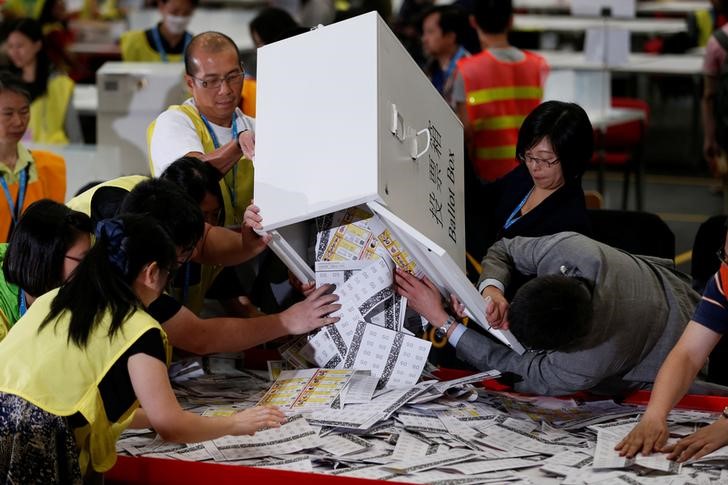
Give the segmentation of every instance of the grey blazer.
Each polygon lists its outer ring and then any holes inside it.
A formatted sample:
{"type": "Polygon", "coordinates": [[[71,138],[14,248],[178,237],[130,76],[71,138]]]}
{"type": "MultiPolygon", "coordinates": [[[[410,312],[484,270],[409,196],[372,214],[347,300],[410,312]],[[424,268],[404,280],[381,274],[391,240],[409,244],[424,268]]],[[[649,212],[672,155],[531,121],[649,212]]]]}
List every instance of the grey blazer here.
{"type": "Polygon", "coordinates": [[[515,390],[546,395],[560,395],[586,390],[599,394],[614,395],[649,386],[654,380],[661,364],[680,336],[700,297],[691,287],[687,277],[676,271],[670,260],[633,255],[595,241],[577,233],[566,232],[537,238],[518,237],[498,241],[490,249],[483,261],[482,281],[486,278],[497,280],[507,287],[514,269],[523,274],[539,276],[561,274],[583,277],[595,283],[592,300],[594,320],[590,333],[576,343],[573,350],[529,352],[521,356],[495,341],[468,329],[458,341],[456,350],[459,358],[480,369],[495,369],[516,374],[523,380],[515,385],[515,390]]]}

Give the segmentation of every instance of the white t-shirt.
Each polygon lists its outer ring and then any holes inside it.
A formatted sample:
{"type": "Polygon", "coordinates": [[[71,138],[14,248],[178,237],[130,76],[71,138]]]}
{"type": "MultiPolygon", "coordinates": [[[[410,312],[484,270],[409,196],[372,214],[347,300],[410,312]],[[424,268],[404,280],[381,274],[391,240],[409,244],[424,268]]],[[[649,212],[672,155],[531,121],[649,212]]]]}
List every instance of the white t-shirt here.
{"type": "MultiPolygon", "coordinates": [[[[154,171],[152,176],[158,176],[177,159],[191,152],[205,153],[201,140],[191,119],[184,112],[174,109],[169,109],[158,115],[148,148],[151,157],[154,171]]],[[[240,109],[236,108],[236,126],[238,133],[246,129],[254,131],[256,120],[243,114],[240,109]]],[[[220,126],[209,122],[221,146],[231,141],[232,137],[232,128],[220,126]]],[[[183,104],[195,106],[194,101],[191,97],[183,104]]]]}

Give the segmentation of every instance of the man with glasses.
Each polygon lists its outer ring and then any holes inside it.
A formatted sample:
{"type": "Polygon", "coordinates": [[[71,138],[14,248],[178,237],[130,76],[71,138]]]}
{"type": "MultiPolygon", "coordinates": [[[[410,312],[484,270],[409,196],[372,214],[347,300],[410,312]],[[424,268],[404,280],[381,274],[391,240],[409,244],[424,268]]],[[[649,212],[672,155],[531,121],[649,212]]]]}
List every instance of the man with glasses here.
{"type": "Polygon", "coordinates": [[[241,225],[245,209],[253,197],[254,120],[244,115],[238,108],[244,72],[237,47],[228,36],[216,32],[207,32],[194,36],[185,52],[185,81],[193,97],[181,105],[171,107],[159,116],[149,129],[148,144],[152,175],[158,176],[174,161],[183,156],[192,156],[207,162],[217,169],[221,177],[220,184],[223,196],[226,225],[241,225]]]}
{"type": "Polygon", "coordinates": [[[580,391],[615,396],[651,386],[663,361],[677,341],[699,300],[699,295],[693,291],[688,278],[675,270],[672,261],[650,257],[632,255],[572,232],[565,232],[554,235],[534,238],[518,237],[497,241],[485,256],[479,289],[486,299],[486,318],[493,327],[510,330],[529,351],[520,355],[491,338],[454,322],[441,307],[421,297],[427,293],[426,284],[411,276],[397,274],[397,282],[412,307],[447,335],[459,358],[479,369],[496,369],[515,376],[514,390],[544,395],[564,395],[580,391]],[[517,273],[532,277],[514,293],[513,282],[517,273]]]}

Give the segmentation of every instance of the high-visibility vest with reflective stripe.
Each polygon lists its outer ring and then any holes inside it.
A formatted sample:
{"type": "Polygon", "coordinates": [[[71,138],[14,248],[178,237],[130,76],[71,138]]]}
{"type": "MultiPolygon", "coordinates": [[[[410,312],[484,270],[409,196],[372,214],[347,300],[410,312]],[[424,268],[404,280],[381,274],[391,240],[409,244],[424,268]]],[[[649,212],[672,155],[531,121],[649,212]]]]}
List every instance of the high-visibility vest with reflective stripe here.
{"type": "MultiPolygon", "coordinates": [[[[150,45],[147,38],[146,31],[141,30],[125,32],[121,35],[120,42],[121,57],[124,62],[162,62],[161,54],[150,45]]],[[[183,54],[173,54],[167,53],[168,62],[183,62],[183,54]]]]}
{"type": "Polygon", "coordinates": [[[474,158],[473,163],[477,174],[483,180],[492,181],[506,174],[516,166],[515,151],[519,129],[524,119],[541,101],[543,94],[543,83],[548,70],[545,60],[541,57],[528,51],[523,51],[524,59],[517,62],[507,62],[499,60],[486,50],[478,54],[458,61],[458,68],[464,80],[468,115],[473,130],[474,158]]]}

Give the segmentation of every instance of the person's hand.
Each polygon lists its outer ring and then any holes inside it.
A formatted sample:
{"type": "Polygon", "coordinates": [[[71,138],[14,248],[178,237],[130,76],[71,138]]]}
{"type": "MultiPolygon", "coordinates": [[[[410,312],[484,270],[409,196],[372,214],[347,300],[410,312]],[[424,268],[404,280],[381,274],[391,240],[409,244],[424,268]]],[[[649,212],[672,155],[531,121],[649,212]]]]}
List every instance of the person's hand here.
{"type": "Polygon", "coordinates": [[[284,326],[287,330],[288,334],[294,335],[305,334],[322,326],[332,324],[339,321],[339,317],[332,317],[328,316],[330,313],[338,311],[342,305],[334,303],[338,300],[338,295],[331,293],[335,286],[327,284],[322,286],[311,293],[305,300],[294,305],[281,313],[281,318],[284,326]]]}
{"type": "Polygon", "coordinates": [[[490,297],[490,301],[486,307],[486,318],[488,322],[493,328],[506,330],[509,328],[508,313],[509,304],[502,292],[496,286],[488,286],[483,290],[482,294],[485,298],[490,297]]]}
{"type": "Polygon", "coordinates": [[[665,445],[669,436],[667,424],[665,419],[660,417],[645,414],[640,421],[625,438],[620,441],[615,448],[621,456],[625,456],[632,459],[638,452],[648,457],[654,451],[661,451],[665,445]]]}
{"type": "Polygon", "coordinates": [[[262,225],[263,218],[260,214],[260,208],[253,203],[255,202],[251,200],[251,202],[246,208],[244,213],[243,222],[246,227],[253,229],[262,230],[263,226],[262,225]]]}
{"type": "Polygon", "coordinates": [[[681,463],[691,459],[698,459],[728,444],[728,419],[719,419],[713,423],[700,429],[694,433],[680,440],[675,444],[664,447],[661,451],[669,453],[667,458],[681,463]]]}
{"type": "Polygon", "coordinates": [[[244,214],[243,223],[241,227],[241,234],[243,247],[251,252],[251,257],[258,255],[266,248],[271,239],[270,235],[266,233],[260,236],[254,229],[261,229],[262,218],[259,214],[260,210],[251,200],[251,204],[246,209],[244,214]]]}
{"type": "Polygon", "coordinates": [[[239,133],[238,136],[238,143],[241,150],[245,158],[250,160],[254,160],[255,154],[255,137],[254,133],[250,130],[246,130],[239,133]]]}
{"type": "Polygon", "coordinates": [[[394,276],[394,286],[398,294],[407,298],[407,305],[423,317],[434,326],[439,327],[447,321],[448,315],[443,306],[441,297],[438,288],[425,276],[420,280],[413,275],[397,267],[394,276]]]}
{"type": "Polygon", "coordinates": [[[294,290],[306,297],[310,296],[316,288],[315,286],[315,282],[311,281],[303,283],[290,271],[288,273],[288,280],[294,290]]]}
{"type": "Polygon", "coordinates": [[[234,436],[241,435],[253,435],[258,431],[268,428],[279,428],[286,420],[284,413],[274,406],[256,406],[239,412],[231,416],[233,424],[233,429],[229,434],[234,436]]]}
{"type": "Polygon", "coordinates": [[[467,316],[465,312],[465,306],[454,294],[450,294],[450,304],[453,311],[459,319],[463,319],[467,316]]]}

